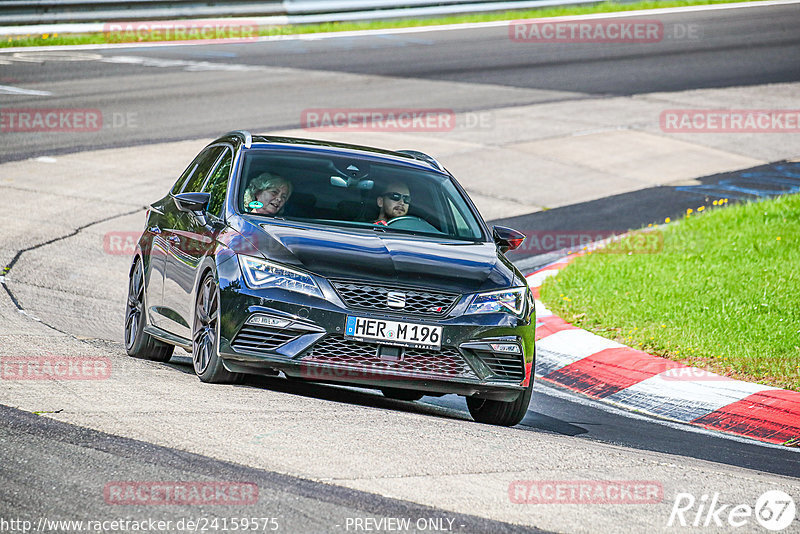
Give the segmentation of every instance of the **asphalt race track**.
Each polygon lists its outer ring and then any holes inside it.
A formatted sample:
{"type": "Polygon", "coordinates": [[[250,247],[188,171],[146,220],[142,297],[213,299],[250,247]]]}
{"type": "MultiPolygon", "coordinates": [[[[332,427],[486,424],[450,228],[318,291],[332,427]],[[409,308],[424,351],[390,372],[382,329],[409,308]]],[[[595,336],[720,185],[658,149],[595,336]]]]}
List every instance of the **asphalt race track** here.
{"type": "Polygon", "coordinates": [[[64,107],[101,108],[107,115],[106,128],[95,134],[51,136],[18,135],[15,144],[4,143],[0,155],[5,161],[54,152],[213,136],[226,129],[241,128],[261,131],[298,128],[301,110],[314,107],[441,107],[463,112],[617,96],[797,81],[799,34],[794,31],[798,7],[791,5],[757,9],[702,12],[664,16],[665,36],[663,42],[648,44],[533,44],[510,41],[507,26],[467,30],[437,31],[312,40],[308,39],[238,44],[166,47],[61,52],[62,59],[31,50],[1,55],[9,63],[3,66],[2,85],[19,84],[54,93],[49,99],[10,97],[5,104],[28,102],[64,107]],[[126,127],[123,117],[136,116],[136,128],[126,127]],[[114,128],[113,112],[119,114],[114,128]]]}
{"type": "MultiPolygon", "coordinates": [[[[434,154],[457,176],[487,218],[528,231],[620,230],[658,222],[718,198],[747,199],[795,191],[793,181],[779,175],[800,156],[795,133],[667,133],[659,125],[659,115],[666,109],[798,109],[800,82],[800,2],[776,5],[641,16],[663,22],[664,39],[646,44],[519,43],[510,39],[507,26],[274,40],[249,43],[0,52],[0,113],[5,113],[0,146],[0,283],[0,356],[56,355],[109,358],[111,376],[97,381],[0,381],[0,520],[22,519],[44,532],[86,531],[49,520],[172,522],[149,530],[163,531],[222,530],[222,521],[245,517],[262,518],[257,530],[288,532],[422,531],[519,532],[764,531],[754,516],[742,527],[668,523],[679,494],[752,508],[765,490],[782,489],[800,506],[800,451],[726,436],[615,409],[539,382],[526,419],[511,430],[472,423],[462,398],[446,396],[412,403],[389,400],[372,391],[251,376],[242,386],[211,386],[197,381],[187,354],[179,350],[169,365],[127,358],[120,338],[130,250],[114,245],[141,232],[145,205],[162,196],[189,160],[212,138],[233,128],[348,141],[388,148],[414,148],[434,154]],[[304,110],[321,109],[415,108],[451,110],[456,127],[442,131],[316,132],[303,122],[304,110]],[[519,504],[510,491],[516,480],[649,482],[662,488],[657,502],[626,504],[519,504]],[[115,503],[107,488],[133,481],[233,482],[257,487],[256,503],[154,506],[115,503]],[[8,110],[93,109],[102,117],[102,127],[70,132],[22,132],[9,127],[8,110]],[[754,185],[760,176],[770,176],[771,189],[754,185]]],[[[553,255],[530,251],[513,257],[526,270],[545,263],[553,255]]],[[[108,524],[94,531],[132,531],[131,523],[108,524]]],[[[800,516],[784,532],[800,532],[800,516]]]]}

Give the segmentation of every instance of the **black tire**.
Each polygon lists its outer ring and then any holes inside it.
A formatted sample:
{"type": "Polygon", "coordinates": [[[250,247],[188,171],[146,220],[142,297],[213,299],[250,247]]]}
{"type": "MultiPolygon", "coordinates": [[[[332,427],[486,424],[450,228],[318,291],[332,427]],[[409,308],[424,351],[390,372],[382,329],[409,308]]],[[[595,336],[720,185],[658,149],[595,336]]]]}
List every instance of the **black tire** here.
{"type": "Polygon", "coordinates": [[[515,401],[502,401],[483,399],[475,397],[467,397],[466,400],[469,411],[475,421],[481,423],[502,426],[513,426],[522,421],[526,414],[532,396],[533,386],[533,377],[531,377],[530,384],[519,396],[515,401]]]}
{"type": "Polygon", "coordinates": [[[124,339],[127,353],[131,356],[161,362],[166,362],[170,360],[174,350],[174,346],[160,341],[143,331],[146,321],[144,272],[141,260],[137,257],[134,262],[129,278],[129,287],[124,326],[124,339]]]}
{"type": "Polygon", "coordinates": [[[424,393],[416,391],[403,389],[389,388],[382,388],[381,390],[384,396],[391,399],[395,400],[410,401],[416,401],[421,399],[424,395],[424,393]]]}
{"type": "Polygon", "coordinates": [[[192,357],[194,370],[201,381],[209,383],[239,383],[245,378],[243,374],[230,372],[225,368],[221,359],[218,354],[219,322],[219,291],[213,275],[209,272],[204,277],[199,287],[195,307],[192,332],[192,357]]]}

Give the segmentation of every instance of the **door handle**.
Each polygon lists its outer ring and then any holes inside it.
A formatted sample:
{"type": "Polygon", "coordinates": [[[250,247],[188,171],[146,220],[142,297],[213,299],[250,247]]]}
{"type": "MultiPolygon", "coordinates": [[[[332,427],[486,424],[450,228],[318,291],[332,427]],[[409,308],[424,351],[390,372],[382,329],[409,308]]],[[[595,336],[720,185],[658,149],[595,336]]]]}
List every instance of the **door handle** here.
{"type": "Polygon", "coordinates": [[[167,238],[167,242],[168,241],[173,244],[180,244],[181,240],[179,236],[172,235],[167,238]]]}
{"type": "Polygon", "coordinates": [[[157,226],[153,226],[153,227],[148,228],[148,232],[158,235],[162,233],[161,229],[157,226]]]}

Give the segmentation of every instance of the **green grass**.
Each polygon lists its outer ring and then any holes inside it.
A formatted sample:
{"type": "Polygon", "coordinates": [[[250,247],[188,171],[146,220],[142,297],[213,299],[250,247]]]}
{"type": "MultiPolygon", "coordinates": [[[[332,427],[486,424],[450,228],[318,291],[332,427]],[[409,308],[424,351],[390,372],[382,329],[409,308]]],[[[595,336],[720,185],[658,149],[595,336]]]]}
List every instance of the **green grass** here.
{"type": "Polygon", "coordinates": [[[662,228],[664,246],[660,252],[649,254],[592,253],[579,257],[556,276],[547,280],[541,290],[542,300],[552,311],[573,324],[640,350],[731,377],[800,391],[800,193],[759,202],[718,207],[708,206],[662,228]]]}
{"type": "MultiPolygon", "coordinates": [[[[586,6],[566,6],[504,12],[471,14],[414,19],[403,19],[380,21],[342,22],[264,27],[260,29],[260,35],[286,35],[312,33],[410,27],[492,21],[515,20],[519,19],[576,15],[674,7],[745,2],[754,0],[665,0],[663,1],[644,1],[622,4],[611,1],[586,6]]],[[[5,36],[0,41],[0,48],[11,47],[93,44],[102,44],[121,41],[112,35],[97,34],[35,34],[20,36],[5,36]]],[[[156,42],[164,39],[153,38],[139,40],[135,42],[156,42]]]]}

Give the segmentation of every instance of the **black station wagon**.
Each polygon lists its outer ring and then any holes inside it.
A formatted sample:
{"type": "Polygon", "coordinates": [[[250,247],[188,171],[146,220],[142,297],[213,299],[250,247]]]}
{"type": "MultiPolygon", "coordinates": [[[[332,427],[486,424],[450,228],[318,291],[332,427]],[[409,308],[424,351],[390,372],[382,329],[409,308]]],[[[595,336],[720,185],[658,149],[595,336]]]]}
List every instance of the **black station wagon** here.
{"type": "Polygon", "coordinates": [[[125,325],[125,342],[129,355],[160,361],[169,361],[175,345],[192,352],[194,370],[202,382],[236,382],[245,374],[285,375],[290,378],[379,389],[388,397],[408,401],[447,394],[465,395],[470,413],[477,422],[514,426],[525,417],[532,393],[535,325],[533,298],[523,276],[504,255],[522,243],[523,234],[500,226],[490,230],[456,179],[431,156],[412,150],[391,151],[338,143],[283,137],[255,136],[239,130],[225,135],[201,150],[164,198],[152,203],[131,267],[125,325]]]}

